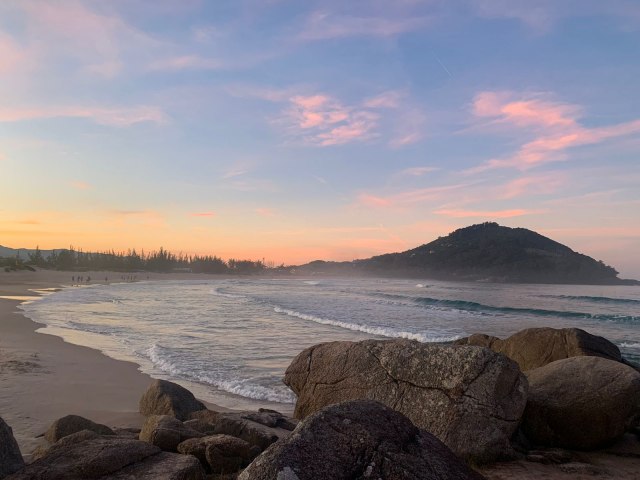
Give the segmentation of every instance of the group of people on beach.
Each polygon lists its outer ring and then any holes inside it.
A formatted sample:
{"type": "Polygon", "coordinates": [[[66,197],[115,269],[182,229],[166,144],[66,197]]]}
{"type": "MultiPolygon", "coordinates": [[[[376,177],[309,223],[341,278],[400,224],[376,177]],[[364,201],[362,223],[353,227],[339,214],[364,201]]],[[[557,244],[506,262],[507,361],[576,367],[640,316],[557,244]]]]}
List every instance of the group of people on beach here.
{"type": "Polygon", "coordinates": [[[84,276],[72,276],[72,285],[79,285],[83,283],[87,283],[87,284],[91,282],[91,277],[89,276],[86,277],[86,281],[84,276]]]}

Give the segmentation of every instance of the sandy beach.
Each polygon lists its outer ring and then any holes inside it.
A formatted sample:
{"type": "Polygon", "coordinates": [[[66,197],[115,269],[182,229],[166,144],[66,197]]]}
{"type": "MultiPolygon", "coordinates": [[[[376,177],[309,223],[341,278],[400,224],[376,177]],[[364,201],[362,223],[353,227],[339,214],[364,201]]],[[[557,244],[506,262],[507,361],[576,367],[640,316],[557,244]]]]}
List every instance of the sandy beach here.
{"type": "MultiPolygon", "coordinates": [[[[136,364],[112,359],[93,349],[66,343],[61,338],[35,332],[41,326],[20,314],[17,308],[21,300],[38,296],[37,290],[59,288],[70,284],[72,272],[40,271],[0,273],[0,415],[12,428],[24,456],[28,456],[43,440],[37,437],[56,419],[69,414],[77,414],[111,426],[140,426],[142,418],[138,412],[138,401],[152,380],[149,376],[140,372],[136,364]]],[[[150,279],[183,279],[185,275],[150,274],[150,279]]],[[[82,275],[105,279],[105,272],[86,272],[82,275]]],[[[119,273],[107,273],[112,278],[119,278],[119,273]]],[[[209,404],[212,409],[225,410],[220,407],[209,404]]],[[[197,276],[187,275],[191,279],[197,276]]]]}

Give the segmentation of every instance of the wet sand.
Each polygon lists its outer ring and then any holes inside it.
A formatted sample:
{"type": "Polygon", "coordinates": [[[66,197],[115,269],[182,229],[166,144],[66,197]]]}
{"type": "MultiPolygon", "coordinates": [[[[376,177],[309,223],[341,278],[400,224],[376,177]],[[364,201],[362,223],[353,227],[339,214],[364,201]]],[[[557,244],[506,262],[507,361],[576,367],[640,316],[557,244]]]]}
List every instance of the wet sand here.
{"type": "MultiPolygon", "coordinates": [[[[12,429],[24,456],[28,456],[43,440],[37,437],[56,419],[69,414],[77,414],[110,426],[140,426],[142,419],[138,412],[138,400],[152,381],[151,377],[140,372],[136,364],[112,359],[96,350],[67,343],[60,338],[35,332],[41,326],[19,313],[17,307],[23,298],[37,296],[32,290],[57,288],[71,284],[71,272],[40,271],[36,272],[0,272],[0,415],[12,429]]],[[[174,275],[168,276],[157,274],[150,279],[172,279],[195,278],[195,275],[174,275]]],[[[105,278],[105,273],[83,273],[95,279],[105,278]]],[[[209,404],[212,409],[225,410],[220,407],[209,404]]],[[[107,274],[113,278],[119,278],[119,274],[107,274]]]]}

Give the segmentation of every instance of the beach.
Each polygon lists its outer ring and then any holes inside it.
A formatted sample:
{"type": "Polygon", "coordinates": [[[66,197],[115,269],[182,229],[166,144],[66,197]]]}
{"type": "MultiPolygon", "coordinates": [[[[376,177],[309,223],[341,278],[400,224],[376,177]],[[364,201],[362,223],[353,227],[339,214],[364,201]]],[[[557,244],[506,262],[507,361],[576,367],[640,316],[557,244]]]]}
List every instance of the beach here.
{"type": "MultiPolygon", "coordinates": [[[[140,426],[143,418],[138,412],[138,401],[151,382],[151,377],[140,372],[137,364],[112,359],[96,350],[64,342],[61,338],[35,332],[41,326],[20,314],[17,308],[20,301],[39,296],[34,290],[55,289],[70,284],[72,272],[41,271],[34,272],[0,272],[0,415],[11,427],[25,458],[44,440],[38,438],[54,420],[69,414],[77,414],[107,425],[116,426],[140,426]]],[[[105,273],[90,272],[82,274],[96,279],[105,277],[105,273]]],[[[221,407],[209,404],[210,408],[221,411],[221,407]]],[[[120,277],[118,273],[108,273],[107,276],[120,277]]],[[[155,275],[165,280],[170,275],[155,275]]],[[[170,278],[183,278],[182,274],[170,278]]]]}

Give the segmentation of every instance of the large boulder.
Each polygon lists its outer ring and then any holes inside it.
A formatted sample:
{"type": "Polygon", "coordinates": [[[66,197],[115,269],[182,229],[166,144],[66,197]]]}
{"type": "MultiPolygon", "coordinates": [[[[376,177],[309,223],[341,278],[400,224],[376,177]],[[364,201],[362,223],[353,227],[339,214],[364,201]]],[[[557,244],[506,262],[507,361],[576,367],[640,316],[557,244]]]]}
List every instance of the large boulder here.
{"type": "Polygon", "coordinates": [[[625,363],[617,346],[605,338],[593,335],[583,330],[575,328],[556,329],[547,327],[525,329],[505,339],[482,334],[476,334],[456,341],[456,345],[472,345],[486,347],[494,351],[505,355],[518,363],[522,371],[526,371],[541,367],[555,361],[577,356],[595,356],[625,363]]]}
{"type": "Polygon", "coordinates": [[[377,400],[404,414],[416,425],[434,434],[459,456],[479,463],[488,462],[504,455],[510,448],[509,440],[517,427],[524,409],[527,395],[527,381],[515,362],[488,349],[472,346],[435,345],[406,340],[368,340],[360,342],[334,342],[317,345],[301,352],[287,369],[284,380],[298,396],[294,416],[302,419],[328,405],[348,400],[365,399],[377,400]]]}
{"type": "Polygon", "coordinates": [[[276,443],[257,458],[239,475],[239,480],[303,480],[330,479],[335,480],[360,478],[406,480],[478,480],[484,478],[471,470],[442,443],[434,436],[416,427],[403,415],[377,402],[366,400],[359,400],[330,406],[310,416],[300,423],[289,437],[276,443]]]}
{"type": "Polygon", "coordinates": [[[79,432],[63,438],[53,446],[45,456],[26,466],[23,470],[8,477],[7,480],[50,480],[125,479],[199,480],[204,479],[204,473],[198,461],[192,457],[161,453],[160,449],[145,442],[108,436],[98,436],[93,433],[79,432]],[[154,471],[161,474],[155,475],[148,473],[154,471]]]}
{"type": "Polygon", "coordinates": [[[606,445],[637,425],[640,418],[640,373],[626,365],[599,357],[588,357],[584,356],[559,360],[542,367],[527,372],[530,387],[528,400],[522,423],[523,432],[531,442],[538,445],[578,449],[593,449],[606,445]]]}
{"type": "Polygon", "coordinates": [[[139,409],[140,413],[146,416],[151,415],[169,415],[184,421],[190,418],[190,414],[197,411],[206,410],[206,406],[201,402],[195,398],[191,392],[179,385],[165,380],[155,380],[143,395],[139,402],[139,409]]]}
{"type": "Polygon", "coordinates": [[[83,417],[76,415],[68,415],[53,422],[44,435],[46,440],[51,443],[55,443],[62,438],[71,434],[85,430],[92,431],[100,435],[115,435],[114,431],[110,428],[104,425],[96,423],[83,417]]]}
{"type": "Polygon", "coordinates": [[[16,440],[15,439],[11,427],[5,423],[1,417],[0,420],[0,479],[19,470],[24,467],[24,462],[16,440]]]}
{"type": "Polygon", "coordinates": [[[176,452],[178,444],[189,439],[203,437],[204,434],[196,430],[190,428],[174,417],[166,415],[151,415],[145,421],[139,435],[139,439],[154,445],[165,451],[176,452]]]}

